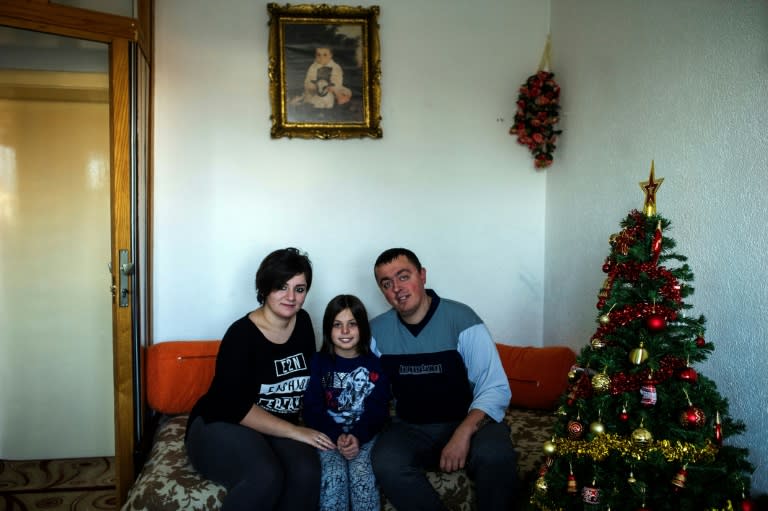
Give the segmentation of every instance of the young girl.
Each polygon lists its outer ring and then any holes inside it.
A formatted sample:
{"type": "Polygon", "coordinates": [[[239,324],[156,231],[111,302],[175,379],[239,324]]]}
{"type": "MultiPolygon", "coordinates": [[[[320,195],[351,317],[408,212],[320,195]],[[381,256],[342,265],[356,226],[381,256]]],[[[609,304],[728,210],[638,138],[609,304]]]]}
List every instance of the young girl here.
{"type": "Polygon", "coordinates": [[[324,433],[335,442],[336,450],[320,450],[322,469],[320,511],[378,511],[380,507],[379,494],[370,461],[370,452],[375,442],[375,437],[389,416],[389,384],[383,373],[379,358],[370,352],[370,329],[365,307],[357,297],[350,295],[339,295],[332,299],[326,307],[322,325],[323,343],[319,352],[312,358],[310,379],[304,398],[304,417],[306,425],[324,433]]]}

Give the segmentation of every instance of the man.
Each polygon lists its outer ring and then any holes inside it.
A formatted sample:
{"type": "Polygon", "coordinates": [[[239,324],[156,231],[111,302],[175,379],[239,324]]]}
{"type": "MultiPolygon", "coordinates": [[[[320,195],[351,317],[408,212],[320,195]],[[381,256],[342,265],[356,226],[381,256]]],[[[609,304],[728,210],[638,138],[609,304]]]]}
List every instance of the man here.
{"type": "Polygon", "coordinates": [[[428,468],[451,472],[465,467],[475,483],[478,509],[488,511],[511,510],[517,486],[516,455],[503,417],[511,397],[511,392],[494,343],[485,325],[472,309],[461,303],[439,297],[432,289],[426,289],[426,270],[412,251],[402,248],[393,248],[383,252],[375,262],[374,272],[377,283],[392,309],[371,320],[372,350],[381,357],[384,369],[390,379],[396,404],[396,416],[389,427],[381,433],[372,453],[374,472],[385,494],[398,511],[447,509],[423,472],[428,468]]]}

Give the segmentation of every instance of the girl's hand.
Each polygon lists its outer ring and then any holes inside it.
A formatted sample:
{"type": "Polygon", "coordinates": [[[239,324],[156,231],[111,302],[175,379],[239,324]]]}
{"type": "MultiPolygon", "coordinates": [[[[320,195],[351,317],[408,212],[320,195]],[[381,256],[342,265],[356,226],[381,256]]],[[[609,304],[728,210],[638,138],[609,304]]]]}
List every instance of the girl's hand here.
{"type": "Polygon", "coordinates": [[[354,459],[359,454],[359,441],[354,435],[348,434],[343,434],[338,437],[337,448],[344,458],[348,460],[354,459]]]}
{"type": "Polygon", "coordinates": [[[324,451],[335,449],[336,447],[333,441],[325,434],[315,429],[303,427],[297,427],[297,435],[295,439],[324,451]]]}

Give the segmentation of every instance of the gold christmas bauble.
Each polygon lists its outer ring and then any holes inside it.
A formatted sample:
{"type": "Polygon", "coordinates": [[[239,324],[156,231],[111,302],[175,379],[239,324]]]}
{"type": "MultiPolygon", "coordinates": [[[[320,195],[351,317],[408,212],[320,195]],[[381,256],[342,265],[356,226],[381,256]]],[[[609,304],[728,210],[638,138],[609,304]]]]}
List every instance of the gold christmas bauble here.
{"type": "Polygon", "coordinates": [[[548,488],[546,480],[544,476],[540,476],[536,481],[535,486],[537,492],[542,493],[546,493],[546,492],[548,488]]]}
{"type": "Polygon", "coordinates": [[[600,349],[606,346],[606,343],[601,339],[596,337],[596,338],[591,339],[590,343],[593,349],[600,349]]]}
{"type": "Polygon", "coordinates": [[[643,347],[643,343],[641,342],[638,348],[631,350],[629,357],[630,362],[635,365],[639,365],[646,361],[648,357],[648,351],[643,347]]]}
{"type": "Polygon", "coordinates": [[[599,321],[602,325],[606,325],[610,323],[610,317],[608,313],[604,314],[599,317],[599,321]]]}
{"type": "Polygon", "coordinates": [[[636,443],[645,444],[649,443],[653,440],[653,436],[646,428],[641,427],[636,429],[632,433],[632,441],[636,443]]]}
{"type": "Polygon", "coordinates": [[[611,382],[610,378],[607,374],[603,373],[598,373],[593,376],[591,381],[593,389],[596,393],[601,394],[608,392],[610,389],[611,382]]]}
{"type": "Polygon", "coordinates": [[[569,370],[567,375],[568,379],[568,381],[572,383],[576,381],[577,374],[578,374],[576,370],[572,369],[570,370],[569,370]]]}
{"type": "Polygon", "coordinates": [[[545,454],[549,455],[553,455],[556,451],[556,446],[554,442],[552,441],[545,441],[543,445],[543,450],[545,454]]]}
{"type": "Polygon", "coordinates": [[[592,433],[597,435],[602,434],[605,432],[605,428],[603,424],[599,421],[595,421],[590,424],[590,430],[592,433]]]}

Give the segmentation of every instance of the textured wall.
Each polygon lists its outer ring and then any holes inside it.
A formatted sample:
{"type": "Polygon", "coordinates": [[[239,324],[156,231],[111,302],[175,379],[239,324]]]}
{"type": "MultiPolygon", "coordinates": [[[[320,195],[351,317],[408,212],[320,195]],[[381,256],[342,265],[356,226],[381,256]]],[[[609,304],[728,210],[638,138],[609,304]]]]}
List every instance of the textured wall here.
{"type": "Polygon", "coordinates": [[[707,338],[717,345],[714,354],[699,370],[717,382],[719,391],[730,400],[730,414],[745,421],[749,431],[732,442],[750,449],[750,460],[758,467],[752,482],[757,492],[768,492],[768,447],[763,438],[768,430],[768,407],[766,401],[768,350],[768,288],[765,284],[768,265],[768,236],[765,229],[768,158],[765,130],[768,125],[768,3],[761,1],[723,2],[719,0],[636,1],[596,0],[578,2],[552,0],[553,64],[563,90],[563,139],[547,181],[545,310],[544,342],[566,342],[577,349],[586,344],[595,328],[595,298],[604,278],[600,267],[609,250],[607,239],[630,209],[642,207],[644,197],[637,183],[647,178],[651,160],[655,158],[656,176],[666,178],[657,196],[658,212],[673,222],[670,234],[678,243],[678,251],[687,256],[695,277],[695,293],[686,300],[694,306],[693,314],[704,314],[708,321],[707,338]]]}

